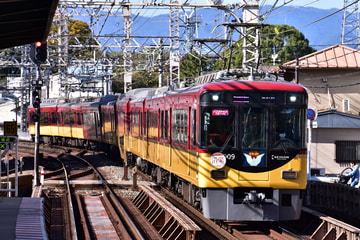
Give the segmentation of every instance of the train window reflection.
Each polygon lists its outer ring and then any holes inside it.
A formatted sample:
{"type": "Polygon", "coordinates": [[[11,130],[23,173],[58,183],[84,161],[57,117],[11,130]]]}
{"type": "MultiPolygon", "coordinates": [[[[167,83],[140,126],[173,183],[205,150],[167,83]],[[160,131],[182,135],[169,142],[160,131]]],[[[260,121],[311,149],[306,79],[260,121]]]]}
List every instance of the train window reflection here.
{"type": "Polygon", "coordinates": [[[202,110],[202,132],[201,145],[205,147],[220,147],[224,148],[229,147],[234,147],[234,124],[235,114],[234,109],[228,108],[215,108],[207,107],[202,110]]]}
{"type": "Polygon", "coordinates": [[[267,140],[266,136],[267,130],[266,132],[267,116],[267,109],[263,108],[243,108],[243,115],[241,127],[243,130],[242,144],[242,148],[246,149],[253,148],[265,148],[267,140]]]}
{"type": "Polygon", "coordinates": [[[304,147],[305,143],[303,135],[303,128],[305,119],[304,115],[304,111],[302,109],[290,108],[280,109],[272,111],[273,113],[273,122],[272,126],[273,140],[272,148],[278,149],[299,148],[304,147]]]}

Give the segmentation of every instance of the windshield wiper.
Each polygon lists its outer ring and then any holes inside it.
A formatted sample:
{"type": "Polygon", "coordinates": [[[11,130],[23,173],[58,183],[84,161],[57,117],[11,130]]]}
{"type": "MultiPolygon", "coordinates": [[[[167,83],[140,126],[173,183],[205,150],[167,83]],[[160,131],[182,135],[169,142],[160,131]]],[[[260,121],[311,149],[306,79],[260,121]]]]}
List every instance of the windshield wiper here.
{"type": "Polygon", "coordinates": [[[227,148],[230,141],[234,134],[234,131],[232,131],[228,136],[221,149],[220,152],[222,152],[227,148]]]}
{"type": "Polygon", "coordinates": [[[284,133],[280,133],[279,136],[280,137],[279,141],[282,148],[285,154],[288,154],[288,150],[284,144],[283,140],[285,139],[285,134],[284,133]]]}

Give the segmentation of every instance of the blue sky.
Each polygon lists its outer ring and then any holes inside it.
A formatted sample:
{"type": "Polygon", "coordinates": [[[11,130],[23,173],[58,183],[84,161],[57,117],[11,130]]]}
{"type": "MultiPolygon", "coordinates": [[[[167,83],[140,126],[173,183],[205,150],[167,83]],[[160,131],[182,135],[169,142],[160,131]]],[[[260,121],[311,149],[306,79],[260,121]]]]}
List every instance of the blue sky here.
{"type": "Polygon", "coordinates": [[[344,0],[292,0],[294,1],[288,0],[260,0],[258,4],[271,5],[276,2],[277,2],[277,6],[279,6],[285,3],[290,2],[288,5],[305,6],[324,9],[339,8],[337,9],[343,8],[344,4],[344,0]]]}
{"type": "MultiPolygon", "coordinates": [[[[259,0],[259,6],[268,5],[272,5],[276,2],[276,6],[279,7],[285,4],[287,6],[302,6],[318,8],[323,9],[329,9],[334,8],[339,9],[343,8],[344,4],[344,0],[259,0]]],[[[136,14],[139,10],[141,16],[155,16],[161,14],[168,14],[170,9],[164,8],[150,8],[144,9],[138,8],[138,11],[134,7],[133,13],[136,14]]],[[[250,0],[222,0],[223,4],[243,3],[250,0]]],[[[199,3],[207,3],[214,0],[180,0],[180,2],[199,3]]],[[[129,0],[132,2],[147,2],[147,1],[151,2],[156,0],[129,0]]],[[[157,0],[157,2],[169,3],[169,0],[157,0]]]]}

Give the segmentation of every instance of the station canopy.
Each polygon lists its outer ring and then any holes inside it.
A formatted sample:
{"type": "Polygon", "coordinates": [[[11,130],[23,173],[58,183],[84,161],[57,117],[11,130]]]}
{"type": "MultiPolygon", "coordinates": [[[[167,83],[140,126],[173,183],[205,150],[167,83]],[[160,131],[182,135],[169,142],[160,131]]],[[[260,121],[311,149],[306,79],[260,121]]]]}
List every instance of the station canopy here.
{"type": "Polygon", "coordinates": [[[45,42],[49,33],[52,22],[59,0],[0,0],[0,49],[23,45],[39,41],[45,42]]]}

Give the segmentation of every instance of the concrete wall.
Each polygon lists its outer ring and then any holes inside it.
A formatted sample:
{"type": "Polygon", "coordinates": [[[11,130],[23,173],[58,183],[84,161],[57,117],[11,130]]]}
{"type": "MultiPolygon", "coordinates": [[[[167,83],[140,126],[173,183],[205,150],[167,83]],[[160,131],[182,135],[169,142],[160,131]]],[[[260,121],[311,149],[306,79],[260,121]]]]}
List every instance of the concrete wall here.
{"type": "Polygon", "coordinates": [[[359,115],[360,111],[360,71],[352,69],[348,69],[344,70],[340,69],[333,69],[319,70],[315,69],[309,70],[304,70],[300,69],[299,74],[300,84],[304,85],[308,89],[309,99],[309,105],[315,106],[319,111],[323,111],[331,109],[335,109],[338,111],[343,112],[343,99],[349,99],[350,105],[350,114],[359,115]]]}
{"type": "Polygon", "coordinates": [[[313,128],[312,131],[311,157],[310,159],[312,168],[325,168],[327,174],[339,174],[343,170],[346,165],[336,163],[335,160],[336,155],[336,151],[335,140],[349,140],[360,141],[360,129],[343,129],[321,128],[313,128]]]}

